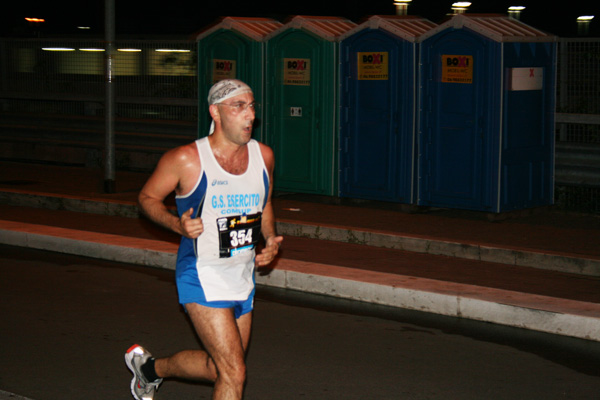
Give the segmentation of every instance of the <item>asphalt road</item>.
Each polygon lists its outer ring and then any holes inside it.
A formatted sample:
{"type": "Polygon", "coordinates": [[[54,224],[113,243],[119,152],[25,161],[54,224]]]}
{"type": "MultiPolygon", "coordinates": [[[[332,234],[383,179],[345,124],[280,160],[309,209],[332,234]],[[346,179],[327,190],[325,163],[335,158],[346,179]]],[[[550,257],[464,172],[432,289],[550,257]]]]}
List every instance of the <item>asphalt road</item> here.
{"type": "MultiPolygon", "coordinates": [[[[600,399],[600,343],[475,322],[259,287],[254,316],[254,330],[248,357],[248,381],[245,399],[503,399],[600,399]]],[[[36,400],[77,399],[129,399],[130,374],[123,361],[123,353],[132,343],[140,343],[158,356],[199,345],[183,312],[177,303],[173,272],[15,247],[0,246],[0,399],[9,398],[10,392],[36,400]]],[[[166,380],[155,398],[181,400],[210,398],[211,388],[205,384],[166,380]]]]}

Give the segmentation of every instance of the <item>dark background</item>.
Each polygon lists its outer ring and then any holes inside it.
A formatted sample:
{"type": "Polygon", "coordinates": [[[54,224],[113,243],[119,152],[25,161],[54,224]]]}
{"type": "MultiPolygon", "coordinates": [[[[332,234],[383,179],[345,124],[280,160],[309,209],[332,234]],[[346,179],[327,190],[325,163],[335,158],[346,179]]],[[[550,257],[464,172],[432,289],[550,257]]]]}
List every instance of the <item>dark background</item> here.
{"type": "MultiPolygon", "coordinates": [[[[373,15],[394,15],[396,10],[392,0],[306,0],[302,1],[242,0],[231,0],[210,2],[173,0],[153,4],[147,1],[117,0],[115,4],[116,35],[188,36],[201,31],[220,17],[231,16],[264,17],[286,22],[289,17],[297,15],[330,16],[344,17],[358,23],[364,18],[373,15]]],[[[0,13],[0,35],[13,37],[50,36],[60,34],[103,35],[105,2],[101,0],[83,1],[44,1],[32,0],[8,5],[4,3],[5,10],[0,13]],[[45,18],[46,22],[42,24],[34,24],[24,21],[25,17],[45,18]],[[83,31],[76,28],[81,25],[90,26],[90,30],[83,31]]],[[[468,13],[495,13],[506,14],[510,5],[521,5],[526,7],[520,21],[539,29],[563,37],[577,37],[577,17],[581,15],[594,15],[599,9],[598,3],[587,0],[571,0],[560,5],[558,1],[527,0],[506,1],[502,0],[473,0],[468,13]]],[[[408,14],[426,18],[436,23],[442,23],[451,11],[452,0],[413,0],[408,9],[408,14]]],[[[600,37],[600,12],[591,24],[589,36],[600,37]]]]}

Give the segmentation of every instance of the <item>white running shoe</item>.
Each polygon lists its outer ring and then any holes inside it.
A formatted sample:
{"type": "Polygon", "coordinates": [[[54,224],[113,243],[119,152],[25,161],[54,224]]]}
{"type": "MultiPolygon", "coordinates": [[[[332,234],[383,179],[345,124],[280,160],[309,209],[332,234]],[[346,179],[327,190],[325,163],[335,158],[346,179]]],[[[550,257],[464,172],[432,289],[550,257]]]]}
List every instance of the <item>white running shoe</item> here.
{"type": "Polygon", "coordinates": [[[128,367],[132,372],[134,376],[131,382],[131,390],[133,397],[137,400],[152,400],[156,391],[158,390],[158,386],[162,383],[162,379],[151,382],[149,382],[141,371],[140,367],[151,357],[151,354],[141,346],[135,344],[126,351],[125,360],[128,367]]]}

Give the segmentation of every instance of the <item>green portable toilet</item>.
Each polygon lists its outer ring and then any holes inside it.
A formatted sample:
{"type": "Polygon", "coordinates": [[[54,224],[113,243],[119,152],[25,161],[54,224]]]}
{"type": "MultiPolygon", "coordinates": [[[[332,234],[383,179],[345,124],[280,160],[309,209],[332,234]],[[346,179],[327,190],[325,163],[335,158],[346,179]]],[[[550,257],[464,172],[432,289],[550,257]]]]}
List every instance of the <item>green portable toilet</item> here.
{"type": "MultiPolygon", "coordinates": [[[[198,137],[207,136],[211,120],[208,110],[207,95],[210,88],[217,81],[223,79],[240,79],[252,87],[256,101],[261,104],[263,103],[265,68],[264,63],[265,43],[264,39],[270,33],[284,25],[274,19],[262,18],[226,17],[199,33],[196,38],[198,49],[198,88],[199,106],[198,119],[199,123],[198,137]]],[[[262,136],[264,121],[264,107],[261,107],[256,119],[253,137],[260,141],[264,140],[262,136]]]]}
{"type": "Polygon", "coordinates": [[[335,17],[295,16],[281,28],[271,33],[267,39],[266,141],[274,150],[276,161],[274,188],[279,191],[328,195],[337,195],[338,175],[338,101],[339,37],[356,26],[351,20],[335,17]]]}

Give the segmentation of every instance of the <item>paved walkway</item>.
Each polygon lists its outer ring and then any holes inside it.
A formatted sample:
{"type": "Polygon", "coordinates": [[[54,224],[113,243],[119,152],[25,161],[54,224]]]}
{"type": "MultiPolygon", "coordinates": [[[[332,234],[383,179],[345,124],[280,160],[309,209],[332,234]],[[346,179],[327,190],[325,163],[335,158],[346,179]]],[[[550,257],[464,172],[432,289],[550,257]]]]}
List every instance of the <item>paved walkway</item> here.
{"type": "MultiPolygon", "coordinates": [[[[600,217],[568,214],[547,209],[518,213],[500,221],[491,222],[487,214],[453,210],[407,210],[407,206],[366,202],[351,202],[300,195],[278,195],[273,201],[279,230],[285,237],[280,257],[272,267],[258,271],[257,283],[496,323],[591,340],[600,341],[600,217]]],[[[103,171],[80,168],[0,162],[0,242],[163,268],[173,268],[178,238],[138,216],[135,199],[148,173],[117,173],[115,194],[102,193],[103,171]]]]}
{"type": "Polygon", "coordinates": [[[0,400],[31,400],[31,399],[9,392],[1,390],[0,391],[0,400]]]}

